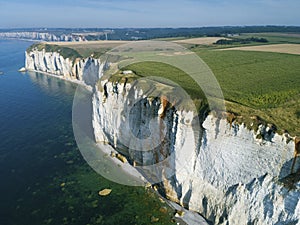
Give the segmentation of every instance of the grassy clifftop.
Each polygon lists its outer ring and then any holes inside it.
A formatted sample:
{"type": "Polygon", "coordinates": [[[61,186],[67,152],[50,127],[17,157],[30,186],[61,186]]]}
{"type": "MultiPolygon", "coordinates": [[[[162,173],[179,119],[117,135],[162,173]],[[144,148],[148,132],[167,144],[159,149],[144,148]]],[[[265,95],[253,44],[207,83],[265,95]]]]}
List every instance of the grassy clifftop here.
{"type": "Polygon", "coordinates": [[[71,48],[66,47],[53,44],[42,43],[38,43],[30,46],[26,51],[29,53],[35,49],[41,51],[44,49],[47,52],[58,52],[62,56],[65,58],[69,58],[69,59],[73,60],[77,58],[82,58],[82,55],[80,54],[75,50],[71,48]]]}
{"type": "MultiPolygon", "coordinates": [[[[266,123],[270,123],[275,124],[280,134],[285,129],[292,135],[300,136],[300,72],[299,55],[264,52],[228,51],[217,51],[199,47],[193,50],[205,61],[212,70],[222,89],[225,98],[227,111],[232,112],[240,118],[240,121],[250,124],[255,123],[252,118],[258,118],[266,123]]],[[[202,96],[200,89],[190,77],[185,76],[183,72],[157,63],[149,62],[142,62],[144,63],[133,64],[125,68],[132,70],[137,74],[143,76],[161,76],[172,80],[180,85],[195,99],[202,96]]]]}
{"type": "MultiPolygon", "coordinates": [[[[267,123],[271,123],[276,125],[279,133],[286,129],[292,135],[300,136],[300,65],[299,63],[300,55],[269,52],[241,51],[222,51],[216,50],[216,46],[186,45],[193,51],[211,68],[222,89],[225,98],[227,111],[232,112],[245,122],[252,123],[252,118],[259,118],[267,123]]],[[[165,64],[149,62],[143,62],[130,65],[123,69],[135,71],[133,72],[139,77],[156,76],[169,79],[176,83],[186,90],[193,100],[204,99],[202,91],[194,81],[182,71],[165,64]]],[[[86,57],[92,54],[97,57],[96,51],[100,54],[102,50],[112,48],[116,45],[124,43],[110,43],[111,47],[106,43],[93,42],[87,44],[83,43],[52,45],[45,43],[32,45],[27,51],[29,52],[35,48],[39,50],[45,49],[50,52],[57,51],[64,57],[74,58],[81,57],[86,57]]],[[[294,42],[300,43],[300,36],[296,37],[292,36],[294,42]]],[[[114,79],[121,79],[120,75],[112,77],[114,79]]],[[[280,37],[282,39],[287,37],[280,37]]],[[[288,41],[291,39],[284,39],[288,41]]]]}
{"type": "Polygon", "coordinates": [[[164,96],[168,99],[169,103],[177,109],[193,110],[197,110],[197,112],[204,112],[207,108],[207,99],[203,92],[195,81],[180,69],[171,66],[167,64],[154,62],[148,62],[142,63],[133,64],[122,69],[130,70],[134,72],[129,74],[123,74],[121,70],[112,75],[108,76],[104,75],[98,83],[98,90],[103,91],[104,89],[102,80],[107,80],[114,84],[128,84],[126,83],[134,84],[138,88],[142,89],[145,94],[146,92],[148,97],[164,96]],[[191,100],[195,104],[191,105],[191,100]],[[151,76],[151,78],[146,78],[151,76]]]}

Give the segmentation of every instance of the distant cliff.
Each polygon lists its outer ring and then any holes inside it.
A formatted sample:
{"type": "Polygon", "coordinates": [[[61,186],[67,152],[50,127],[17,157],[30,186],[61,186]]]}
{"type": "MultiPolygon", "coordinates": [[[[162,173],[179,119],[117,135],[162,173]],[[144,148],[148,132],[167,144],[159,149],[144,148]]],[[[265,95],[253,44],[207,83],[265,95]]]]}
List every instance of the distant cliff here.
{"type": "Polygon", "coordinates": [[[66,58],[58,52],[49,52],[44,49],[32,48],[26,54],[26,69],[49,73],[72,80],[77,80],[93,85],[99,80],[94,87],[95,91],[93,95],[93,122],[95,141],[108,143],[128,158],[129,162],[136,166],[142,166],[153,165],[168,159],[167,164],[162,169],[155,167],[144,170],[146,178],[159,181],[156,185],[159,191],[170,199],[181,204],[187,208],[198,212],[214,224],[256,224],[260,225],[269,224],[300,224],[300,186],[299,177],[300,159],[296,161],[292,176],[291,171],[295,150],[300,152],[297,139],[286,134],[280,135],[276,133],[271,125],[258,122],[257,118],[253,117],[253,124],[257,123],[257,128],[248,128],[242,123],[237,123],[228,119],[230,115],[224,112],[222,116],[214,116],[213,112],[208,115],[196,116],[192,110],[185,108],[176,108],[172,102],[168,102],[162,97],[149,97],[159,84],[153,83],[138,87],[125,75],[119,79],[112,79],[104,78],[103,73],[104,64],[97,59],[66,58]],[[153,149],[150,151],[138,151],[138,143],[132,135],[141,139],[150,138],[147,144],[139,147],[153,149]],[[161,126],[165,133],[163,137],[160,132],[152,133],[145,125],[149,124],[161,126]],[[161,140],[158,146],[152,146],[157,140],[161,140]],[[169,155],[174,155],[170,160],[169,155]]]}
{"type": "Polygon", "coordinates": [[[75,81],[80,81],[89,84],[93,83],[100,78],[102,71],[104,65],[100,61],[99,59],[89,58],[82,58],[78,55],[79,56],[66,57],[63,53],[65,52],[58,52],[44,49],[41,44],[30,47],[25,53],[25,68],[30,71],[45,72],[68,80],[75,81]]]}
{"type": "Polygon", "coordinates": [[[37,32],[21,31],[19,32],[0,32],[0,38],[11,39],[26,39],[31,40],[50,41],[85,41],[85,37],[84,37],[80,35],[70,34],[66,34],[56,35],[51,33],[45,32],[37,32]]]}

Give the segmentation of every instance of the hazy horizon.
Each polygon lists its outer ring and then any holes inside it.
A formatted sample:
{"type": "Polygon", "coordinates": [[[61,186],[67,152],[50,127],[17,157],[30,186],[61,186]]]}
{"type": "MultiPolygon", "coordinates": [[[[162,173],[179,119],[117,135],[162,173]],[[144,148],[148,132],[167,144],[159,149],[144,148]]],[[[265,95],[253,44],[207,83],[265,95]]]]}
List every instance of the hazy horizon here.
{"type": "Polygon", "coordinates": [[[253,25],[225,25],[205,26],[199,26],[173,27],[0,27],[1,30],[31,30],[29,29],[36,30],[47,31],[49,28],[49,30],[62,29],[108,29],[179,29],[200,28],[204,28],[217,27],[215,28],[222,27],[269,27],[267,26],[273,27],[271,26],[278,27],[300,27],[300,25],[281,25],[273,24],[259,25],[255,24],[253,25]]]}
{"type": "Polygon", "coordinates": [[[173,1],[167,0],[163,1],[155,0],[151,1],[141,0],[109,0],[89,0],[85,1],[81,0],[53,0],[49,2],[41,2],[37,0],[29,0],[25,3],[21,0],[4,1],[0,0],[0,29],[17,28],[105,28],[164,28],[230,26],[264,26],[268,25],[285,26],[299,26],[300,16],[298,10],[300,7],[300,1],[296,0],[254,0],[250,2],[243,2],[235,0],[217,0],[205,1],[189,0],[181,1],[177,0],[173,1]]]}

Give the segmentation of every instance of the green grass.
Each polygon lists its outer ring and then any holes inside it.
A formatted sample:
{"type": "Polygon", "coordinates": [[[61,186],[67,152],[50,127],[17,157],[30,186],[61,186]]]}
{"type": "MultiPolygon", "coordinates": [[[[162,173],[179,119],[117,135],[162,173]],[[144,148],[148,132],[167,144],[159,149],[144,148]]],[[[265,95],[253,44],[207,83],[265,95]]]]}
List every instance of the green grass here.
{"type": "MultiPolygon", "coordinates": [[[[226,102],[227,110],[243,117],[242,122],[252,123],[250,117],[257,116],[267,123],[272,123],[276,125],[279,133],[283,130],[287,130],[293,135],[300,135],[300,126],[299,110],[300,102],[300,56],[288,54],[261,52],[231,51],[215,51],[208,49],[199,47],[193,49],[208,65],[212,70],[218,81],[222,89],[226,102]]],[[[160,76],[171,80],[182,86],[194,100],[203,98],[203,94],[197,84],[183,72],[173,67],[161,63],[149,62],[128,65],[125,69],[133,70],[138,76],[160,76]]]]}
{"type": "MultiPolygon", "coordinates": [[[[167,94],[171,94],[171,98],[175,95],[180,93],[179,87],[183,88],[191,99],[192,99],[195,105],[198,110],[202,110],[206,105],[207,100],[204,94],[198,84],[189,76],[186,73],[179,69],[167,64],[155,62],[140,62],[142,63],[137,63],[127,66],[122,70],[131,70],[140,77],[145,77],[149,76],[156,77],[161,77],[171,81],[164,83],[169,86],[174,86],[173,82],[176,84],[174,88],[172,92],[167,94]]],[[[158,83],[162,81],[158,79],[158,83]]],[[[162,90],[163,95],[164,94],[162,90]]]]}
{"type": "Polygon", "coordinates": [[[203,93],[196,82],[189,76],[186,73],[179,69],[171,66],[167,64],[155,62],[140,62],[142,63],[138,63],[132,64],[122,69],[126,70],[130,70],[134,71],[134,73],[141,77],[151,76],[162,77],[170,80],[176,83],[186,90],[186,92],[190,95],[192,99],[201,98],[205,97],[203,93]]]}
{"type": "Polygon", "coordinates": [[[208,65],[211,68],[219,82],[226,99],[240,103],[251,107],[262,108],[266,108],[275,107],[293,98],[300,93],[300,66],[299,61],[300,57],[296,55],[262,52],[230,51],[203,51],[201,50],[196,52],[208,65]]]}
{"type": "Polygon", "coordinates": [[[228,102],[226,104],[227,110],[234,112],[239,115],[243,116],[245,121],[254,115],[258,116],[267,122],[275,124],[279,131],[286,130],[293,135],[300,135],[300,121],[299,117],[300,99],[300,63],[299,65],[300,56],[296,55],[276,53],[260,52],[232,51],[208,51],[199,49],[197,53],[208,65],[211,68],[220,84],[225,98],[228,102]]]}
{"type": "Polygon", "coordinates": [[[59,54],[65,58],[68,58],[72,60],[74,60],[77,58],[82,58],[82,55],[80,54],[75,50],[71,48],[60,46],[53,44],[37,43],[39,44],[34,44],[32,45],[26,50],[28,53],[33,50],[36,49],[40,51],[44,49],[47,52],[56,52],[61,53],[59,54]]]}
{"type": "Polygon", "coordinates": [[[77,43],[73,45],[60,45],[63,47],[71,48],[78,52],[82,57],[86,58],[91,56],[92,54],[94,58],[98,58],[105,53],[114,48],[120,45],[119,43],[104,43],[106,44],[100,43],[92,43],[86,42],[88,43],[79,44],[77,43]]]}

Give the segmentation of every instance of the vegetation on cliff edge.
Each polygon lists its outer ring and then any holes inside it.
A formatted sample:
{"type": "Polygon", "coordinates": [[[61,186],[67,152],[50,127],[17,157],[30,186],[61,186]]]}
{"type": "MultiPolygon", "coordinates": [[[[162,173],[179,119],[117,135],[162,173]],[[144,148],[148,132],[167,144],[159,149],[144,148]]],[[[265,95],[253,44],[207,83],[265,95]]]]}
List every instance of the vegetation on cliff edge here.
{"type": "MultiPolygon", "coordinates": [[[[292,135],[300,135],[300,119],[299,115],[300,95],[300,66],[299,62],[300,56],[287,54],[263,52],[229,51],[214,51],[199,47],[193,49],[208,65],[212,70],[218,81],[222,89],[226,102],[226,110],[232,112],[240,117],[242,121],[248,121],[250,125],[253,122],[251,118],[261,118],[260,121],[265,121],[265,123],[271,123],[276,125],[279,133],[286,129],[292,135]]],[[[146,62],[129,65],[125,68],[133,71],[140,76],[161,76],[172,80],[177,83],[187,91],[193,99],[202,98],[201,90],[193,80],[182,72],[168,66],[157,63],[146,62]]]]}
{"type": "Polygon", "coordinates": [[[62,56],[65,58],[70,58],[68,59],[74,60],[77,58],[82,58],[81,54],[80,54],[75,50],[74,49],[62,46],[55,45],[55,44],[38,43],[30,46],[26,51],[29,53],[35,49],[39,51],[42,51],[43,49],[47,52],[58,52],[62,56]]]}

